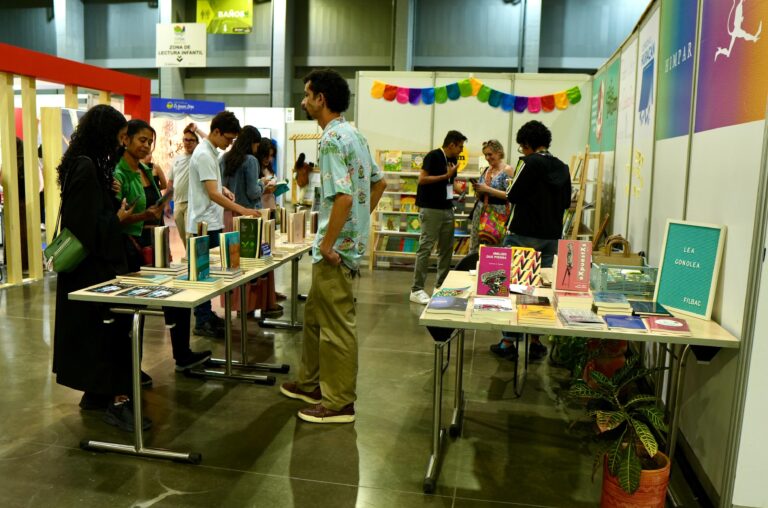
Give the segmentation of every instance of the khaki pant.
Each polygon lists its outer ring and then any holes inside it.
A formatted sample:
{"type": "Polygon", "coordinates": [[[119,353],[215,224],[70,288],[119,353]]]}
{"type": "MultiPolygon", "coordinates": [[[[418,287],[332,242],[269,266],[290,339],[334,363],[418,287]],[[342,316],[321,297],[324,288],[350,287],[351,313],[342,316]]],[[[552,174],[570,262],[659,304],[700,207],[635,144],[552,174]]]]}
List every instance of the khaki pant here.
{"type": "Polygon", "coordinates": [[[424,289],[429,265],[430,256],[434,246],[437,242],[438,250],[437,278],[435,287],[440,287],[450,271],[454,245],[454,209],[439,209],[421,208],[419,213],[421,225],[418,252],[417,250],[411,293],[424,289]]]}
{"type": "Polygon", "coordinates": [[[303,352],[298,374],[297,384],[299,389],[309,392],[320,386],[322,394],[322,405],[328,409],[337,411],[356,400],[356,381],[358,366],[358,349],[356,333],[356,316],[352,286],[353,273],[346,266],[332,266],[323,260],[312,265],[312,282],[304,310],[303,352]]]}
{"type": "Polygon", "coordinates": [[[188,204],[189,203],[185,201],[180,203],[174,203],[174,220],[176,224],[179,235],[186,251],[187,239],[186,230],[185,228],[188,204]]]}

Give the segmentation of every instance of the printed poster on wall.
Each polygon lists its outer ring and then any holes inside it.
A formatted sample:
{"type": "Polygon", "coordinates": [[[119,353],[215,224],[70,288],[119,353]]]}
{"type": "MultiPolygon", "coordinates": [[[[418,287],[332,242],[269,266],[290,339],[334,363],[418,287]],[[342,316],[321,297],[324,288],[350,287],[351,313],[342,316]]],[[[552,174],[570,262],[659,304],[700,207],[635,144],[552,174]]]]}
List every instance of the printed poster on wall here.
{"type": "Polygon", "coordinates": [[[208,33],[215,34],[251,34],[253,23],[253,0],[197,0],[197,16],[196,21],[205,25],[208,33]]]}
{"type": "Polygon", "coordinates": [[[648,22],[641,28],[638,39],[638,52],[634,134],[633,152],[631,162],[630,200],[628,230],[628,239],[635,250],[647,251],[647,230],[650,211],[651,187],[651,176],[654,148],[654,136],[656,85],[658,62],[659,8],[648,18],[648,22]]]}
{"type": "Polygon", "coordinates": [[[617,131],[615,151],[614,206],[611,231],[618,234],[627,235],[627,221],[629,205],[630,179],[632,152],[632,139],[633,135],[638,39],[634,36],[621,53],[619,100],[617,123],[617,131]]]}
{"type": "Polygon", "coordinates": [[[764,119],[766,104],[766,91],[768,87],[768,41],[762,31],[764,21],[768,24],[768,2],[739,0],[704,0],[701,27],[700,52],[695,132],[760,120],[764,119]]]}
{"type": "Polygon", "coordinates": [[[658,99],[656,127],[656,139],[660,140],[690,134],[690,117],[692,93],[694,59],[696,40],[696,27],[698,12],[698,0],[677,0],[673,2],[663,2],[660,26],[659,74],[658,83],[658,99]]]}
{"type": "Polygon", "coordinates": [[[620,59],[616,59],[604,70],[594,77],[592,89],[592,106],[590,126],[590,136],[589,143],[591,152],[611,152],[615,149],[618,103],[620,59]]]}
{"type": "Polygon", "coordinates": [[[206,60],[207,39],[204,25],[194,23],[158,24],[156,26],[156,67],[206,67],[206,60]]]}

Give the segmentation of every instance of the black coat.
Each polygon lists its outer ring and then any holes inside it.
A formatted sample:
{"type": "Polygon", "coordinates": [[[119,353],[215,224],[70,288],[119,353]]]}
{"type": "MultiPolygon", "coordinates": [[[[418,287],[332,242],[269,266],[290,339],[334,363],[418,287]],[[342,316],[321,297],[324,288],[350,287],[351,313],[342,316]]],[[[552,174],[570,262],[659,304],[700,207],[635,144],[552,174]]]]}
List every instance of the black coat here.
{"type": "Polygon", "coordinates": [[[108,280],[125,271],[125,256],[121,236],[120,226],[111,192],[90,159],[82,157],[75,161],[69,171],[62,198],[62,228],[66,227],[81,241],[89,254],[73,272],[58,274],[56,298],[53,369],[57,376],[57,383],[79,390],[109,395],[131,394],[130,319],[125,315],[111,315],[105,306],[92,303],[72,301],[67,298],[68,293],[108,280]],[[104,323],[105,318],[113,318],[112,324],[104,323]]]}

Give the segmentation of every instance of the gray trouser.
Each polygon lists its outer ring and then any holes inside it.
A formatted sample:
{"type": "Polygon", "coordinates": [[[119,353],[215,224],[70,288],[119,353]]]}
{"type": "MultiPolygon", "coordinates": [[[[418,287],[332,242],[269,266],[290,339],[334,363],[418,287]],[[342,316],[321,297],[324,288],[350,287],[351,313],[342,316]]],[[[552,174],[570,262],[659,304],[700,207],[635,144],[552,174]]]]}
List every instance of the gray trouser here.
{"type": "Polygon", "coordinates": [[[427,273],[430,255],[436,242],[438,247],[438,268],[436,288],[442,284],[450,269],[454,245],[454,214],[453,209],[438,209],[422,208],[419,213],[421,225],[421,230],[416,258],[412,288],[412,292],[423,290],[427,273]]]}

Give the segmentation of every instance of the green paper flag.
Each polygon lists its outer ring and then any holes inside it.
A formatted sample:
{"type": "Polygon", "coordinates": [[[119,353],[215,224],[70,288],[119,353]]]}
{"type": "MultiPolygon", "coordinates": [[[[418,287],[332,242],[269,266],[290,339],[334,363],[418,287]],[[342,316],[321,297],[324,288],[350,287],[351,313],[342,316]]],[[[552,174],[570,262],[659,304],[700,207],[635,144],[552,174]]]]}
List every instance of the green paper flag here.
{"type": "Polygon", "coordinates": [[[472,84],[469,79],[465,79],[458,82],[460,93],[462,97],[468,97],[472,95],[472,84]]]}
{"type": "Polygon", "coordinates": [[[435,102],[439,104],[442,104],[446,102],[448,97],[447,90],[446,86],[435,87],[435,102]]]}
{"type": "Polygon", "coordinates": [[[571,104],[577,104],[581,99],[581,94],[580,90],[578,86],[577,86],[567,90],[566,92],[568,99],[571,104]]]}
{"type": "Polygon", "coordinates": [[[491,88],[486,85],[482,85],[477,94],[477,98],[479,101],[484,103],[489,101],[489,100],[491,93],[491,88]]]}

